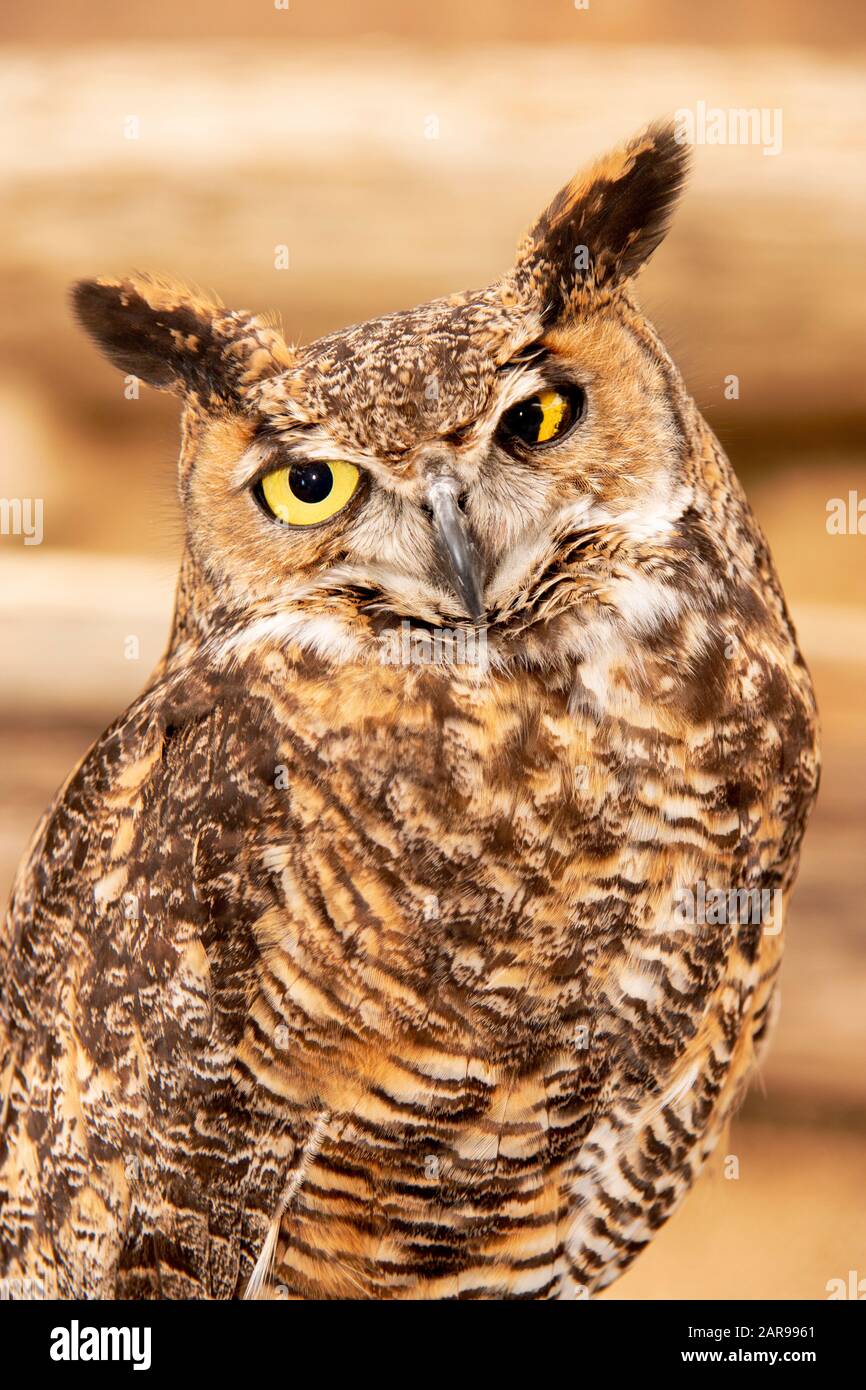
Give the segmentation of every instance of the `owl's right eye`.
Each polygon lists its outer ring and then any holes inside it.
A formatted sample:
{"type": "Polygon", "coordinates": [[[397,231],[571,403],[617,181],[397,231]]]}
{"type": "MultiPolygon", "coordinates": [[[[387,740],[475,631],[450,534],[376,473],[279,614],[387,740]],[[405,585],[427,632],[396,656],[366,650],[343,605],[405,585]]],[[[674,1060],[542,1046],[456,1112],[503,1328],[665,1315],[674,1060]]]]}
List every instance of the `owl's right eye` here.
{"type": "Polygon", "coordinates": [[[264,511],[279,522],[292,527],[310,526],[330,519],[348,503],[356,490],[360,479],[360,471],[354,464],[341,460],[298,463],[276,469],[262,477],[253,490],[255,498],[264,511]]]}

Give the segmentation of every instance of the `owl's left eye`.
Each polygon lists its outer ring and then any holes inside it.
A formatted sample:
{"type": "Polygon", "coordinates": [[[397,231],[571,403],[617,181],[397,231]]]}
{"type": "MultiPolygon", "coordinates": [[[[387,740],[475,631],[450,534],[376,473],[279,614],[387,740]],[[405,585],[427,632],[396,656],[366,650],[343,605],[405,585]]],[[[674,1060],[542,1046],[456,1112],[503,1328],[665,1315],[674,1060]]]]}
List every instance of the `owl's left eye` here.
{"type": "Polygon", "coordinates": [[[258,503],[270,516],[287,525],[297,527],[309,526],[329,519],[347,504],[356,490],[360,479],[360,471],[354,464],[341,460],[298,463],[279,468],[267,474],[258,482],[253,490],[258,503]]]}
{"type": "Polygon", "coordinates": [[[502,417],[497,432],[497,441],[507,447],[515,442],[530,447],[534,447],[560,439],[570,430],[583,413],[584,393],[577,387],[545,390],[511,407],[502,417]]]}

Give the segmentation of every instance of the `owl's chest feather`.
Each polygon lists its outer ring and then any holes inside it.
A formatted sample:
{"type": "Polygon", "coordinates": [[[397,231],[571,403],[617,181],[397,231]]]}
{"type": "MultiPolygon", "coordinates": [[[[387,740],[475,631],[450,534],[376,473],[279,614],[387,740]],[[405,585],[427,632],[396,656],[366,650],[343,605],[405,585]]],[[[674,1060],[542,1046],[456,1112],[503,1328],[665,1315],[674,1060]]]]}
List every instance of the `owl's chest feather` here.
{"type": "Polygon", "coordinates": [[[570,714],[565,694],[532,682],[461,683],[427,678],[407,687],[389,677],[379,686],[346,683],[337,705],[330,690],[311,683],[302,692],[305,729],[283,726],[279,755],[286,774],[281,828],[262,854],[279,883],[280,902],[260,930],[273,968],[293,977],[301,1028],[315,997],[323,1023],[347,1032],[372,1030],[379,1043],[413,1036],[430,1046],[523,1068],[541,1053],[555,1051],[589,1007],[597,956],[612,948],[614,931],[641,918],[643,869],[630,861],[635,764],[613,746],[609,729],[570,714]]]}
{"type": "Polygon", "coordinates": [[[663,769],[651,727],[575,714],[565,693],[531,681],[479,685],[426,681],[400,687],[390,675],[377,690],[344,679],[339,694],[310,683],[297,696],[305,721],[283,720],[279,751],[287,782],[266,860],[279,885],[279,901],[256,925],[263,967],[244,1064],[264,1088],[305,1115],[317,1148],[282,1229],[287,1246],[280,1276],[290,1288],[350,1292],[335,1264],[321,1258],[307,1269],[306,1249],[357,1250],[357,1268],[394,1266],[396,1285],[427,1278],[447,1288],[475,1251],[527,1266],[514,1283],[549,1281],[564,1171],[581,1147],[614,1074],[636,1095],[667,1085],[659,1059],[671,1063],[684,1045],[688,990],[703,988],[725,950],[668,989],[682,961],[676,949],[642,982],[637,961],[670,885],[674,862],[646,832],[659,783],[673,775],[674,752],[663,769]],[[626,994],[639,990],[641,1033],[633,1032],[626,994]],[[386,1215],[398,1191],[401,1235],[386,1215]],[[432,1221],[438,1234],[432,1246],[424,1234],[432,1221]]]}

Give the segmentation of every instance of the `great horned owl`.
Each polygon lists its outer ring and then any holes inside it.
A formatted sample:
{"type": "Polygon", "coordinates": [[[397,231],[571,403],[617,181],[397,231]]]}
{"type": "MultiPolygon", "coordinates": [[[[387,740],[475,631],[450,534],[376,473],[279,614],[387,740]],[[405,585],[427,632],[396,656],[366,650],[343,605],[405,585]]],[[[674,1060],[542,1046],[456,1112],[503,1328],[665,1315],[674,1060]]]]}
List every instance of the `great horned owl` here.
{"type": "Polygon", "coordinates": [[[171,644],[145,693],[100,738],[53,802],[17,879],[3,936],[0,1272],[30,1276],[63,1297],[549,1297],[590,1294],[613,1281],[676,1208],[735,1107],[774,1010],[781,918],[818,777],[813,694],[767,548],[728,462],[632,295],[631,280],[662,238],[688,162],[670,127],[655,126],[566,185],[521,241],[514,266],[497,282],[291,348],[272,324],[147,275],[80,282],[73,295],[80,321],[116,366],[184,401],[179,483],[186,535],[171,644]]]}

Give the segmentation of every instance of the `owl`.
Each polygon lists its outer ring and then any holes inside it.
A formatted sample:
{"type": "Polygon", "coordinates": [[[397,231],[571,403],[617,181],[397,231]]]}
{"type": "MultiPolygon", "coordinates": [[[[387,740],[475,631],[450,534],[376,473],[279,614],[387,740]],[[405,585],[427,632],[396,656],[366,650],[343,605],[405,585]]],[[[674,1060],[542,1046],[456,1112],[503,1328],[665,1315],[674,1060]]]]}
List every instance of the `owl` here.
{"type": "Polygon", "coordinates": [[[81,324],[117,368],[182,400],[179,488],[185,535],[171,640],[146,690],[95,743],[48,809],[17,878],[3,932],[0,1007],[0,1272],[72,1298],[542,1299],[586,1297],[612,1283],[677,1208],[736,1108],[775,1014],[784,914],[819,773],[813,693],[766,544],[727,460],[634,297],[633,280],[662,239],[688,167],[672,126],[657,123],[563,187],[520,242],[513,267],[493,283],[291,347],[273,323],[145,273],[78,283],[73,300],[81,324]]]}

